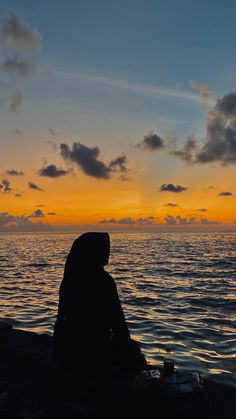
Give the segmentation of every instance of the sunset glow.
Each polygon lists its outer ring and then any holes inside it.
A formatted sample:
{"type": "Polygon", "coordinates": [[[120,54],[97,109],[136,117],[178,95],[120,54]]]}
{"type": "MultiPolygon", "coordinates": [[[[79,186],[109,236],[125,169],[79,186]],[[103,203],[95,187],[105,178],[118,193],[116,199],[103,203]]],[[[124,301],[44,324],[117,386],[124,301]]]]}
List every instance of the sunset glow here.
{"type": "Polygon", "coordinates": [[[121,229],[188,228],[235,229],[236,211],[235,165],[236,161],[236,124],[235,61],[232,54],[218,48],[219,41],[233,47],[233,38],[228,27],[234,28],[233,13],[224,9],[224,18],[231,22],[222,33],[216,34],[215,29],[222,18],[223,5],[214,7],[214,20],[210,6],[205,11],[205,17],[201,22],[201,32],[196,28],[204,1],[190,7],[186,1],[184,18],[179,7],[174,1],[170,10],[164,1],[152,2],[149,8],[140,0],[136,8],[131,1],[126,9],[116,2],[104,3],[106,13],[94,2],[93,10],[82,2],[60,2],[55,20],[53,5],[47,4],[47,20],[43,12],[42,2],[31,7],[27,1],[2,1],[0,30],[1,136],[0,189],[1,202],[0,215],[0,231],[19,231],[84,228],[103,229],[121,229]]]}

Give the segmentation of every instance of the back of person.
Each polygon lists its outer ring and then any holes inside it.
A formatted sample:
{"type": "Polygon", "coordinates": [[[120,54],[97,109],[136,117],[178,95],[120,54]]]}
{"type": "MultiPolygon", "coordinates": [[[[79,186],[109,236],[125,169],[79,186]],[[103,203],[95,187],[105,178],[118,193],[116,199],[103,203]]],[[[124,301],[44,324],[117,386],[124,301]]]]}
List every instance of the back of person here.
{"type": "Polygon", "coordinates": [[[63,280],[60,287],[58,313],[54,331],[54,345],[55,357],[59,364],[65,368],[79,369],[87,371],[97,369],[110,370],[118,362],[125,364],[125,359],[130,360],[136,351],[141,355],[139,347],[134,350],[134,344],[130,336],[113,278],[104,270],[104,265],[108,264],[110,246],[109,235],[105,233],[85,233],[75,241],[67,258],[63,280]]]}

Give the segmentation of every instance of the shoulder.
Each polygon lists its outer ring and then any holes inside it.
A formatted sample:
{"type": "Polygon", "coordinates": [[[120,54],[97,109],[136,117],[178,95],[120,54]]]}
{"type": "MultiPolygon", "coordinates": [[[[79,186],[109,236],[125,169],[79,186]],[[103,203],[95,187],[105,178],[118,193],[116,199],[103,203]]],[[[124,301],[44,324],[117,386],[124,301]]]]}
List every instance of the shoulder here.
{"type": "Polygon", "coordinates": [[[104,271],[104,278],[109,288],[116,290],[117,287],[115,282],[113,278],[108,272],[104,271]]]}

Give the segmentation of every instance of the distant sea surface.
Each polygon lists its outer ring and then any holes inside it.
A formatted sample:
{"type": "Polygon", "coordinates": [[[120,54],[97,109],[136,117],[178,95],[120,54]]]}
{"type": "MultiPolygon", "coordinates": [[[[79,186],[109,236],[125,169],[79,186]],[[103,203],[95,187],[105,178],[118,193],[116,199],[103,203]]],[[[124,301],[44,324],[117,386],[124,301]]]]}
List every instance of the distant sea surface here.
{"type": "MultiPolygon", "coordinates": [[[[183,369],[189,369],[200,372],[205,377],[236,387],[236,233],[177,233],[142,232],[134,233],[111,233],[111,256],[107,270],[115,279],[126,317],[132,336],[140,342],[142,349],[149,361],[155,364],[162,364],[166,347],[171,347],[176,366],[183,369]]],[[[0,318],[10,322],[14,327],[37,332],[52,334],[57,310],[59,285],[62,279],[65,260],[73,241],[78,236],[74,233],[20,233],[16,234],[0,235],[0,318]]]]}

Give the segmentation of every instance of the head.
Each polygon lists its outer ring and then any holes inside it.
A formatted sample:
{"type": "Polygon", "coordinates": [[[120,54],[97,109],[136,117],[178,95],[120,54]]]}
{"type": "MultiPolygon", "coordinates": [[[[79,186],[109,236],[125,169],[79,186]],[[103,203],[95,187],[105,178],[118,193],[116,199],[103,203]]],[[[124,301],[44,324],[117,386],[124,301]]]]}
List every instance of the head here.
{"type": "Polygon", "coordinates": [[[94,232],[89,232],[83,234],[76,239],[73,244],[69,254],[67,258],[67,263],[73,265],[74,269],[78,269],[83,267],[88,269],[93,268],[100,268],[108,264],[110,249],[110,239],[108,233],[94,232]]]}

